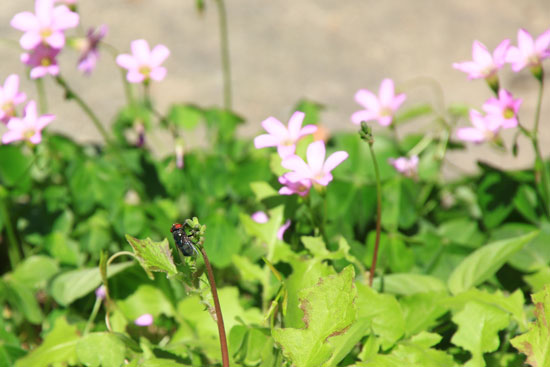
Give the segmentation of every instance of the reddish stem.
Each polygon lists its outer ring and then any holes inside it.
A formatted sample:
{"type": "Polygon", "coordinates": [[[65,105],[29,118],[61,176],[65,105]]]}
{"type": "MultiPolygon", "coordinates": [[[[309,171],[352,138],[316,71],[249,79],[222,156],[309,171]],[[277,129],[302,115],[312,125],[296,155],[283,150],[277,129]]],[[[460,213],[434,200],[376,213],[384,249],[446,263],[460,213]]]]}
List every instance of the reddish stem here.
{"type": "Polygon", "coordinates": [[[205,250],[202,246],[200,248],[205,264],[211,288],[214,304],[219,334],[222,358],[222,367],[229,367],[229,360],[228,349],[224,324],[215,281],[212,268],[205,250]]]}

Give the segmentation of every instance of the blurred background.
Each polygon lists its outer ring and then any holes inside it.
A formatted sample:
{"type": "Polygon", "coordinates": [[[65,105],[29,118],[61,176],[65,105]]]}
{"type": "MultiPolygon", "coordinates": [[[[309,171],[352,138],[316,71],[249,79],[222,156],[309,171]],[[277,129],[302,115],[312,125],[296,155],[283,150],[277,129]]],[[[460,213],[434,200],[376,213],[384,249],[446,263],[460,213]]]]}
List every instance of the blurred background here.
{"type": "MultiPolygon", "coordinates": [[[[413,86],[412,80],[419,77],[432,78],[439,82],[445,93],[445,103],[464,103],[479,109],[491,93],[483,80],[468,81],[466,74],[452,68],[452,62],[471,60],[471,47],[474,40],[482,41],[491,51],[506,37],[516,44],[518,28],[524,27],[535,37],[550,27],[550,0],[509,0],[491,1],[469,0],[362,1],[296,0],[260,1],[226,0],[233,88],[233,109],[248,121],[239,132],[245,136],[254,136],[261,131],[260,121],[272,115],[286,123],[297,101],[305,97],[325,105],[322,123],[332,131],[357,129],[348,118],[359,108],[352,97],[359,88],[377,91],[382,78],[390,77],[409,95],[404,107],[411,106],[416,102],[433,101],[433,91],[425,86],[413,86]]],[[[152,92],[159,109],[164,112],[172,102],[196,103],[201,106],[222,105],[222,80],[219,45],[218,11],[213,0],[205,0],[206,8],[202,15],[197,12],[194,0],[175,1],[171,0],[80,0],[78,4],[83,30],[105,23],[110,29],[105,40],[121,52],[128,53],[131,40],[145,38],[151,46],[164,43],[172,52],[165,64],[169,72],[165,80],[152,86],[152,92]]],[[[104,49],[96,71],[88,78],[76,70],[77,53],[65,49],[60,59],[61,73],[95,110],[106,125],[125,101],[120,75],[113,56],[104,49]]],[[[7,41],[0,44],[0,80],[12,72],[24,76],[27,72],[19,60],[21,51],[17,44],[21,33],[8,25],[14,14],[35,8],[33,0],[5,0],[0,3],[0,38],[7,41]]],[[[100,136],[76,104],[64,101],[61,91],[49,78],[46,82],[50,111],[58,117],[50,128],[74,136],[80,141],[100,141],[100,136]]],[[[481,159],[501,167],[524,167],[532,165],[533,153],[528,140],[520,138],[519,156],[495,151],[487,145],[469,146],[466,151],[452,154],[449,159],[457,171],[474,172],[476,159],[481,159]]],[[[538,85],[527,69],[515,75],[507,65],[500,74],[502,86],[524,100],[519,114],[526,127],[532,125],[538,85]]],[[[546,86],[540,123],[543,155],[550,155],[550,60],[545,60],[546,86]]],[[[168,136],[154,135],[148,142],[162,155],[171,153],[173,148],[168,136]]],[[[186,138],[191,146],[208,141],[203,131],[197,131],[186,138]]],[[[398,129],[401,135],[426,125],[420,118],[417,123],[398,129]]],[[[32,98],[36,97],[35,86],[26,79],[21,87],[32,98]]],[[[509,149],[513,131],[505,131],[504,138],[509,149]]]]}

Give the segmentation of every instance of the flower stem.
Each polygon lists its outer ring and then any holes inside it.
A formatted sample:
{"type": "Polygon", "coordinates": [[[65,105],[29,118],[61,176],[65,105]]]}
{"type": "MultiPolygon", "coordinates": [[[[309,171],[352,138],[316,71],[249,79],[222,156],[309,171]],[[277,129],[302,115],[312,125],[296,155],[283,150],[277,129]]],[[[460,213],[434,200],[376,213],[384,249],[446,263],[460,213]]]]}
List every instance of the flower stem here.
{"type": "Polygon", "coordinates": [[[101,298],[97,297],[96,298],[92,311],[84,329],[83,334],[84,336],[88,334],[92,324],[96,317],[102,302],[101,298]]]}
{"type": "Polygon", "coordinates": [[[376,184],[377,188],[377,207],[376,230],[376,235],[375,244],[372,262],[370,270],[369,285],[372,287],[377,261],[379,246],[381,230],[381,186],[379,170],[375,154],[373,147],[374,140],[370,140],[368,144],[375,171],[376,184]]]}
{"type": "Polygon", "coordinates": [[[105,142],[108,144],[110,143],[110,139],[107,132],[101,123],[98,117],[93,111],[82,99],[74,90],[70,88],[64,79],[59,74],[55,79],[58,84],[65,90],[67,100],[68,99],[74,99],[77,104],[78,104],[93,123],[99,132],[102,136],[105,142]]]}
{"type": "Polygon", "coordinates": [[[224,325],[223,318],[220,305],[215,281],[212,267],[210,263],[204,247],[200,245],[200,250],[202,254],[205,264],[211,288],[214,304],[216,315],[216,319],[218,327],[220,342],[222,358],[222,367],[229,367],[229,360],[228,349],[224,325]]]}
{"type": "Polygon", "coordinates": [[[1,187],[2,193],[0,200],[0,205],[1,215],[4,221],[8,242],[8,255],[12,271],[18,265],[21,260],[21,256],[18,243],[16,237],[15,233],[7,207],[6,200],[7,193],[3,187],[1,187]]]}
{"type": "Polygon", "coordinates": [[[39,104],[39,110],[40,114],[45,114],[47,111],[47,97],[45,91],[43,78],[36,78],[35,81],[37,92],[39,104]]]}
{"type": "Polygon", "coordinates": [[[230,110],[232,106],[231,81],[230,69],[229,48],[228,32],[227,19],[226,9],[223,0],[215,0],[218,7],[219,18],[220,40],[221,57],[222,65],[223,79],[223,83],[224,109],[230,110]]]}
{"type": "Polygon", "coordinates": [[[544,79],[542,76],[539,80],[539,89],[535,114],[533,131],[529,134],[525,134],[530,138],[536,155],[534,169],[536,182],[542,181],[541,195],[544,203],[544,211],[549,217],[550,213],[550,179],[548,176],[548,171],[543,159],[539,144],[538,138],[540,115],[544,85],[543,81],[544,79]]]}

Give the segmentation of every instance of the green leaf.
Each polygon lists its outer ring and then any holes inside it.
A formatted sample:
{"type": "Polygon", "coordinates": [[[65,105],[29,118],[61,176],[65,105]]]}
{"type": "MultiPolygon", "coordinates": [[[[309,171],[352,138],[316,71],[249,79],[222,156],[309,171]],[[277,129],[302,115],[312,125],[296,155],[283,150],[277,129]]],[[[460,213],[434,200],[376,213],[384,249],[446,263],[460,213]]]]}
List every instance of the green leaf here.
{"type": "Polygon", "coordinates": [[[488,279],[507,262],[509,258],[517,252],[538,234],[538,232],[532,232],[528,234],[518,237],[498,241],[484,246],[472,253],[457,266],[448,279],[448,286],[451,293],[456,294],[467,290],[479,284],[488,279]]]}
{"type": "Polygon", "coordinates": [[[413,180],[401,177],[397,177],[384,183],[382,189],[382,208],[384,208],[382,212],[382,226],[390,232],[396,232],[398,227],[407,229],[411,227],[417,219],[416,200],[418,196],[418,187],[413,180]]]}
{"type": "Polygon", "coordinates": [[[523,277],[524,281],[531,286],[533,292],[538,292],[542,290],[547,284],[550,284],[550,267],[547,266],[540,269],[533,274],[525,275],[523,277]]]}
{"type": "Polygon", "coordinates": [[[485,172],[478,186],[477,193],[478,201],[483,214],[482,218],[485,225],[489,228],[495,228],[507,218],[514,208],[514,198],[518,189],[518,183],[505,173],[483,165],[485,172]]]}
{"type": "Polygon", "coordinates": [[[173,260],[172,253],[167,239],[165,239],[161,242],[155,242],[148,238],[144,240],[137,239],[127,234],[126,238],[133,249],[137,259],[151,280],[154,279],[152,272],[165,272],[169,278],[177,274],[177,270],[173,260]]]}
{"type": "MultiPolygon", "coordinates": [[[[550,261],[550,246],[547,245],[550,243],[550,223],[544,221],[539,225],[540,233],[536,236],[519,251],[509,260],[509,264],[518,269],[524,272],[532,272],[545,267],[550,261]]],[[[538,229],[534,225],[515,223],[510,223],[498,228],[493,234],[496,238],[517,236],[525,234],[538,229]]]]}
{"type": "Polygon", "coordinates": [[[532,187],[526,184],[524,184],[519,187],[516,195],[513,200],[516,209],[528,220],[533,223],[538,223],[540,219],[540,215],[537,213],[538,201],[536,190],[532,187]]]}
{"type": "Polygon", "coordinates": [[[293,111],[300,111],[305,113],[305,117],[303,123],[304,126],[308,124],[318,124],[320,121],[320,116],[321,112],[325,109],[325,106],[320,103],[311,100],[301,99],[296,105],[293,111]]]}
{"type": "Polygon", "coordinates": [[[227,216],[220,213],[216,213],[204,219],[204,222],[207,226],[207,232],[204,246],[211,262],[217,267],[221,268],[229,266],[231,263],[232,255],[239,253],[242,243],[241,237],[235,225],[229,222],[227,216]]]}
{"type": "Polygon", "coordinates": [[[257,200],[260,201],[264,200],[264,199],[269,197],[278,195],[278,192],[270,185],[267,182],[263,181],[255,181],[257,182],[252,182],[251,181],[250,186],[257,200]]]}
{"type": "Polygon", "coordinates": [[[22,285],[32,289],[44,288],[51,277],[59,271],[59,265],[57,261],[47,256],[39,255],[35,255],[27,258],[17,266],[10,277],[22,285]]]}
{"type": "MultiPolygon", "coordinates": [[[[7,299],[14,310],[20,311],[29,322],[33,324],[38,324],[42,321],[44,316],[35,296],[33,290],[29,287],[20,283],[14,279],[9,279],[4,282],[7,299]]],[[[0,288],[3,282],[0,279],[0,288]]]]}
{"type": "Polygon", "coordinates": [[[172,105],[167,115],[168,120],[178,127],[183,129],[190,130],[194,130],[200,121],[203,115],[202,110],[198,107],[194,105],[188,105],[179,104],[175,105],[172,105]]]}
{"type": "MultiPolygon", "coordinates": [[[[83,269],[69,271],[58,276],[53,281],[50,290],[50,292],[54,299],[61,305],[66,306],[70,304],[77,299],[86,295],[96,289],[101,283],[101,279],[99,267],[83,269]]],[[[133,265],[133,262],[129,262],[117,263],[108,267],[108,276],[110,277],[120,272],[133,265]]]]}
{"type": "Polygon", "coordinates": [[[52,257],[56,258],[62,264],[77,266],[81,265],[84,259],[84,254],[81,253],[77,242],[70,238],[67,234],[59,232],[50,232],[44,239],[44,246],[52,257]]]}
{"type": "Polygon", "coordinates": [[[14,145],[0,145],[0,163],[0,182],[3,185],[12,186],[16,185],[23,189],[29,186],[31,181],[28,169],[31,163],[31,157],[28,157],[23,154],[20,148],[14,145]]]}
{"type": "Polygon", "coordinates": [[[534,367],[546,367],[550,365],[550,287],[546,286],[543,290],[531,296],[535,309],[536,320],[530,324],[528,332],[514,338],[510,341],[512,345],[522,353],[526,355],[527,359],[526,363],[534,367]]]}
{"type": "Polygon", "coordinates": [[[378,277],[373,280],[373,287],[376,289],[380,289],[382,285],[384,292],[402,295],[409,295],[433,291],[439,292],[441,291],[446,292],[446,286],[444,282],[437,278],[429,275],[410,273],[395,273],[386,275],[382,279],[378,277]]]}
{"type": "Polygon", "coordinates": [[[383,349],[389,349],[405,334],[405,321],[402,309],[395,296],[387,294],[379,294],[373,289],[361,283],[356,283],[358,297],[357,298],[358,319],[365,318],[371,320],[372,324],[371,328],[375,335],[379,337],[383,349]]]}
{"type": "Polygon", "coordinates": [[[406,328],[405,333],[408,337],[430,329],[437,324],[437,319],[448,311],[448,307],[445,306],[441,300],[445,293],[439,292],[428,292],[426,293],[418,293],[404,297],[400,300],[400,304],[403,310],[406,328]]]}
{"type": "Polygon", "coordinates": [[[137,290],[131,295],[125,299],[117,302],[118,307],[129,320],[133,320],[146,313],[150,314],[155,318],[162,314],[172,317],[175,316],[175,310],[171,302],[167,298],[165,294],[157,287],[148,284],[144,284],[139,286],[137,290]]]}
{"type": "Polygon", "coordinates": [[[355,319],[356,311],[354,301],[356,297],[356,292],[353,285],[354,275],[353,266],[348,266],[340,274],[323,278],[314,286],[299,291],[300,307],[304,313],[305,328],[301,329],[287,328],[274,328],[272,334],[275,341],[282,346],[284,355],[292,361],[293,365],[297,367],[320,366],[327,366],[326,362],[333,352],[331,345],[327,343],[327,339],[345,333],[355,319]]]}
{"type": "Polygon", "coordinates": [[[78,332],[76,325],[69,325],[64,317],[60,317],[56,319],[53,329],[48,333],[40,346],[33,350],[27,355],[16,362],[15,367],[49,367],[53,365],[73,365],[77,363],[76,349],[76,345],[81,337],[78,332]]]}
{"type": "Polygon", "coordinates": [[[524,308],[524,297],[522,291],[518,289],[510,295],[505,295],[502,291],[498,290],[493,293],[487,291],[474,288],[454,296],[448,297],[441,300],[442,303],[449,307],[455,312],[461,310],[470,302],[474,301],[478,303],[496,307],[511,314],[520,327],[521,330],[526,330],[527,324],[527,319],[524,308]]]}
{"type": "Polygon", "coordinates": [[[111,333],[105,332],[98,332],[86,335],[79,340],[76,346],[76,353],[80,362],[89,367],[94,367],[107,366],[118,367],[122,365],[124,361],[125,353],[126,348],[124,344],[118,337],[111,333]]]}
{"type": "Polygon", "coordinates": [[[453,316],[452,321],[458,325],[458,329],[451,339],[452,343],[463,348],[472,354],[472,359],[468,361],[465,366],[472,367],[482,367],[486,365],[483,358],[483,353],[495,351],[499,346],[500,342],[499,340],[498,331],[507,327],[509,323],[509,315],[505,312],[496,307],[475,302],[468,302],[462,311],[453,316]]]}

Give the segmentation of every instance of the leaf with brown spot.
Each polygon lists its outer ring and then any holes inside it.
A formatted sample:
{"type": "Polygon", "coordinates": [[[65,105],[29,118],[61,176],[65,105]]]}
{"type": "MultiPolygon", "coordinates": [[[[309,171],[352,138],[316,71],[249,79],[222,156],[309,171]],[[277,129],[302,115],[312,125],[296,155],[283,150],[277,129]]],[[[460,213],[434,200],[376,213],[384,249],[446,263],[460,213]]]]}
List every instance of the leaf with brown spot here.
{"type": "Polygon", "coordinates": [[[511,344],[522,353],[527,356],[526,364],[536,367],[550,367],[550,286],[546,286],[543,290],[530,296],[535,306],[535,312],[536,320],[529,325],[529,331],[512,339],[511,344]]]}

